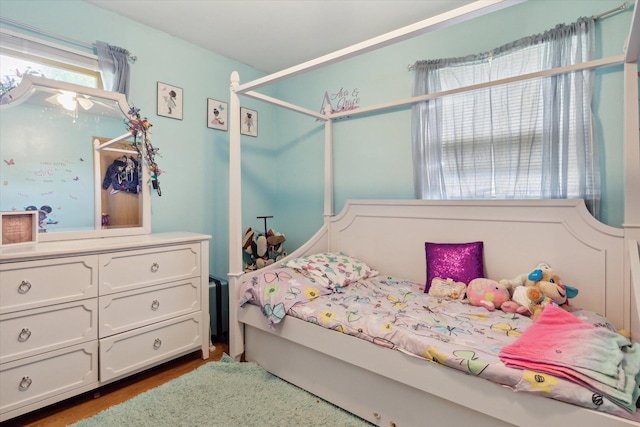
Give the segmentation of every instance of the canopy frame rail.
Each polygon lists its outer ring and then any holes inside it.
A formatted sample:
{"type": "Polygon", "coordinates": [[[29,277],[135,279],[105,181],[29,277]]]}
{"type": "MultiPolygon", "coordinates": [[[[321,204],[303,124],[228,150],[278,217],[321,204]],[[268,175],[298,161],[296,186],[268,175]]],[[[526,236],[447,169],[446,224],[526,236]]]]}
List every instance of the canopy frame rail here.
{"type": "Polygon", "coordinates": [[[241,93],[244,95],[256,99],[288,109],[294,111],[310,116],[323,121],[330,120],[330,117],[314,111],[277,99],[254,91],[241,93]]]}
{"type": "Polygon", "coordinates": [[[484,0],[475,2],[401,28],[317,58],[305,62],[241,85],[236,88],[237,93],[243,93],[263,86],[272,84],[284,79],[344,60],[371,51],[439,29],[443,28],[481,16],[521,3],[527,0],[484,0]]]}
{"type": "Polygon", "coordinates": [[[332,120],[375,112],[417,103],[459,93],[482,89],[516,82],[593,69],[617,65],[624,63],[625,55],[621,54],[614,56],[585,62],[578,64],[530,73],[473,85],[465,86],[459,88],[417,96],[396,101],[383,103],[351,110],[331,113],[326,111],[322,114],[307,109],[254,91],[246,92],[240,91],[240,86],[232,87],[233,91],[238,95],[243,95],[272,104],[322,120],[332,120]]]}
{"type": "Polygon", "coordinates": [[[471,85],[449,90],[427,94],[396,101],[369,106],[347,111],[342,111],[331,114],[330,118],[335,119],[369,113],[417,103],[450,95],[459,93],[472,91],[516,82],[557,75],[616,65],[620,64],[624,62],[624,55],[618,55],[610,57],[589,61],[578,64],[510,77],[494,81],[471,85]]]}

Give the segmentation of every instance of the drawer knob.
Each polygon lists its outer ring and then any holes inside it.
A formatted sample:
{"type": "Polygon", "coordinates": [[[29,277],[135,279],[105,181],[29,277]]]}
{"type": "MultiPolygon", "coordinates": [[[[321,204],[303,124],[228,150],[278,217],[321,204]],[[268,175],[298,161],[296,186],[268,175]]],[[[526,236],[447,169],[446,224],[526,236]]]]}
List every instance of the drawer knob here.
{"type": "Polygon", "coordinates": [[[23,280],[19,286],[18,287],[18,292],[21,294],[25,294],[30,290],[32,285],[31,285],[29,281],[23,280]]]}
{"type": "Polygon", "coordinates": [[[155,311],[156,310],[158,309],[160,304],[158,300],[154,300],[151,305],[151,309],[155,311]]]}
{"type": "Polygon", "coordinates": [[[151,270],[152,274],[153,273],[157,272],[159,269],[159,264],[156,262],[154,262],[151,266],[150,270],[151,270]]]}
{"type": "Polygon", "coordinates": [[[161,347],[162,343],[162,341],[158,338],[156,338],[154,342],[153,347],[155,349],[159,349],[161,347]]]}
{"type": "Polygon", "coordinates": [[[21,342],[25,342],[26,341],[30,338],[31,334],[31,331],[27,328],[23,328],[18,336],[18,340],[21,342]]]}
{"type": "Polygon", "coordinates": [[[23,377],[19,385],[19,389],[24,391],[28,389],[32,383],[32,380],[27,376],[25,377],[23,377]]]}

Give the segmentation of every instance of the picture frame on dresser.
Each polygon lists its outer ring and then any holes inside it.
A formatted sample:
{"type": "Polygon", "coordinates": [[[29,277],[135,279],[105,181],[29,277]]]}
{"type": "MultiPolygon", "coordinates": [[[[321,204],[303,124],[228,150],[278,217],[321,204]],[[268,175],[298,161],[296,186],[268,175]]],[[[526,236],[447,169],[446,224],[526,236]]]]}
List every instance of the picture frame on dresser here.
{"type": "Polygon", "coordinates": [[[0,212],[0,221],[2,225],[2,237],[0,241],[0,247],[5,246],[28,245],[37,243],[38,239],[39,219],[39,211],[34,210],[30,211],[16,211],[0,212]]]}

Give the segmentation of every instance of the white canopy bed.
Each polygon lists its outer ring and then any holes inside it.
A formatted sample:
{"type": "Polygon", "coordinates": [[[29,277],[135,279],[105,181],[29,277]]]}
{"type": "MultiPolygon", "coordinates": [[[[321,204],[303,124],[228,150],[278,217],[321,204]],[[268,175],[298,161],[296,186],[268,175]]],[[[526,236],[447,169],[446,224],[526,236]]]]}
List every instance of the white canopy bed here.
{"type": "Polygon", "coordinates": [[[553,266],[566,282],[576,284],[580,292],[574,301],[577,306],[605,315],[616,328],[630,331],[633,341],[639,341],[640,256],[638,243],[640,239],[640,162],[637,61],[640,51],[640,15],[636,4],[625,54],[570,67],[493,82],[486,86],[589,68],[624,64],[625,152],[625,221],[622,229],[606,226],[591,217],[582,200],[475,201],[375,200],[349,201],[337,216],[333,211],[332,155],[332,121],[347,115],[355,118],[360,114],[387,109],[449,94],[441,93],[342,112],[321,114],[254,92],[259,87],[398,41],[503,8],[520,1],[485,1],[475,3],[257,80],[240,85],[238,73],[232,73],[230,97],[230,271],[230,353],[232,357],[255,361],[272,373],[346,409],[377,425],[417,425],[446,423],[450,425],[534,425],[637,425],[637,422],[526,393],[515,393],[508,388],[340,333],[288,316],[274,328],[268,327],[261,309],[252,305],[239,306],[241,284],[267,270],[244,274],[242,250],[239,96],[244,95],[313,117],[325,122],[325,170],[324,225],[311,239],[288,256],[285,261],[313,254],[344,252],[365,262],[384,274],[424,283],[425,261],[424,242],[460,242],[483,241],[485,250],[484,263],[486,278],[509,278],[530,270],[532,261],[544,261],[553,266]]]}

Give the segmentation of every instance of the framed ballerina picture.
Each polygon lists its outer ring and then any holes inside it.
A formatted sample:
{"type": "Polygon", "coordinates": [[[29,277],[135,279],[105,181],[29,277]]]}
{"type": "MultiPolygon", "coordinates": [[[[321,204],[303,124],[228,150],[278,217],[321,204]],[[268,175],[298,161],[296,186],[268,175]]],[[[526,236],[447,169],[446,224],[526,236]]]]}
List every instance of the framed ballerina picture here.
{"type": "Polygon", "coordinates": [[[240,116],[241,134],[256,137],[258,136],[258,115],[257,111],[241,107],[240,112],[240,116]]]}
{"type": "Polygon", "coordinates": [[[227,103],[213,99],[209,98],[207,100],[207,125],[209,128],[221,130],[226,131],[228,130],[228,110],[227,103]]]}
{"type": "Polygon", "coordinates": [[[178,87],[159,82],[157,84],[157,115],[175,119],[182,120],[183,116],[183,89],[178,87]]]}

